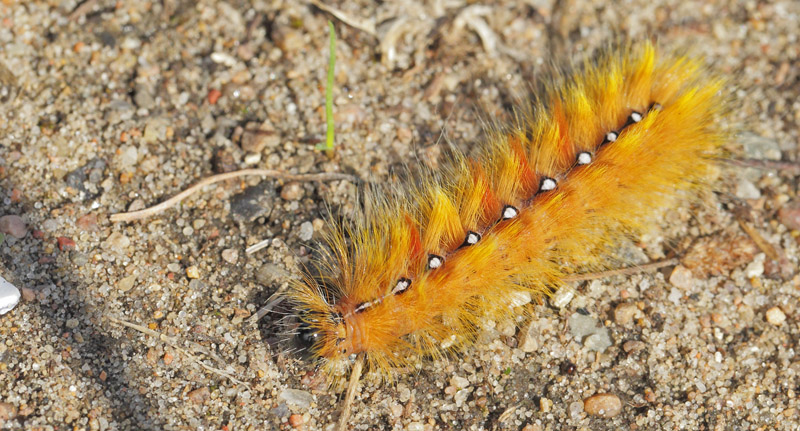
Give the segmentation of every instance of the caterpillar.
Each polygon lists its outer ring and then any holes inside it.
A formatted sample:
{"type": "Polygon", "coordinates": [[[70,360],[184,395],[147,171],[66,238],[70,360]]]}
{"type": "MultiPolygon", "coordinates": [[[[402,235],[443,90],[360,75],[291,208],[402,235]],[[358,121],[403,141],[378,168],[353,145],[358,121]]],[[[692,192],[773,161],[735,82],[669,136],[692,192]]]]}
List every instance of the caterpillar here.
{"type": "Polygon", "coordinates": [[[324,242],[322,257],[310,263],[303,276],[291,286],[288,296],[298,312],[300,336],[324,373],[334,382],[361,356],[372,373],[391,380],[393,370],[410,366],[421,357],[441,357],[469,346],[475,340],[482,319],[502,320],[512,314],[515,298],[539,299],[562,288],[568,275],[609,268],[613,261],[607,258],[622,239],[643,231],[665,209],[704,190],[727,135],[721,122],[728,105],[722,92],[725,83],[698,60],[683,54],[665,54],[648,42],[609,48],[571,73],[556,73],[544,91],[519,110],[511,124],[491,126],[475,158],[455,151],[451,164],[434,172],[425,172],[407,185],[366,191],[365,211],[348,222],[332,222],[324,242]]]}

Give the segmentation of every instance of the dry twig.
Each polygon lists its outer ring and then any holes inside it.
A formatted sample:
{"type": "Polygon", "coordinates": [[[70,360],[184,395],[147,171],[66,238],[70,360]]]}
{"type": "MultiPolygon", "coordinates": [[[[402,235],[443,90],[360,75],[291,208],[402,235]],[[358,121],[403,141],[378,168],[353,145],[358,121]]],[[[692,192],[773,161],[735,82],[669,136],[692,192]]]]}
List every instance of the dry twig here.
{"type": "MultiPolygon", "coordinates": [[[[193,362],[210,372],[230,380],[238,384],[249,386],[249,384],[236,378],[233,374],[224,370],[207,365],[202,360],[186,349],[180,346],[180,340],[175,337],[171,337],[154,330],[148,328],[144,326],[125,321],[112,316],[105,316],[112,322],[138,331],[144,334],[152,336],[166,343],[188,358],[193,362]]],[[[215,358],[217,362],[221,362],[221,358],[215,358]]],[[[209,352],[205,352],[206,355],[213,356],[209,352]]]]}
{"type": "Polygon", "coordinates": [[[564,278],[564,281],[570,282],[592,280],[601,278],[605,278],[617,275],[630,275],[655,270],[668,266],[672,266],[680,264],[680,260],[677,258],[668,259],[647,264],[613,270],[594,273],[577,274],[570,276],[564,278]]]}
{"type": "Polygon", "coordinates": [[[800,162],[772,160],[748,159],[732,159],[726,161],[730,164],[737,166],[768,170],[771,169],[785,171],[794,174],[800,174],[800,162]]]}
{"type": "Polygon", "coordinates": [[[370,20],[361,20],[350,16],[344,12],[331,6],[329,6],[318,0],[310,0],[310,3],[316,7],[332,15],[337,19],[350,26],[373,36],[376,36],[376,27],[374,21],[370,20]]]}
{"type": "Polygon", "coordinates": [[[214,175],[203,179],[197,183],[169,199],[154,206],[142,210],[124,213],[118,213],[110,216],[111,222],[126,221],[131,221],[145,218],[159,213],[171,207],[176,205],[184,199],[200,190],[202,187],[229,179],[245,176],[252,175],[283,179],[291,181],[323,181],[342,180],[357,181],[356,177],[347,174],[337,173],[295,174],[291,174],[280,171],[267,169],[245,169],[214,175]]]}
{"type": "Polygon", "coordinates": [[[362,372],[364,361],[363,355],[359,355],[352,369],[348,385],[345,401],[338,428],[338,431],[345,431],[348,429],[347,424],[350,414],[350,412],[355,395],[362,372]]]}

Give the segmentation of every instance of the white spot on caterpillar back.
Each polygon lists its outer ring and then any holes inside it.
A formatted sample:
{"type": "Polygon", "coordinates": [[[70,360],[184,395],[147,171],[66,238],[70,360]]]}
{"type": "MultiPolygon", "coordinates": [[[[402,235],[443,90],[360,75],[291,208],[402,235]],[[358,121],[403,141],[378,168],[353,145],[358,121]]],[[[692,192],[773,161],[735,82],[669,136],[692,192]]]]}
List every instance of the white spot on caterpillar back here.
{"type": "Polygon", "coordinates": [[[429,255],[428,264],[428,268],[431,269],[436,269],[440,267],[443,263],[443,259],[441,256],[433,255],[429,255]]]}
{"type": "Polygon", "coordinates": [[[502,217],[505,220],[511,219],[515,218],[518,214],[518,210],[514,207],[509,205],[503,208],[502,217]]]}
{"type": "Polygon", "coordinates": [[[554,179],[547,177],[546,177],[542,179],[540,187],[540,192],[550,191],[555,189],[557,185],[557,183],[554,179]]]}

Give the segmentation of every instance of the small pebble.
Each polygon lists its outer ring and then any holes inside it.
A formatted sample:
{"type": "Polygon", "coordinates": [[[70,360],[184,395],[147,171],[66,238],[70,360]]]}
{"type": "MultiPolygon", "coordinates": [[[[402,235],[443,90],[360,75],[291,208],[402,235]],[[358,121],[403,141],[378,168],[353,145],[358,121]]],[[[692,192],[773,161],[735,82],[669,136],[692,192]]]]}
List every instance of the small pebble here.
{"type": "Polygon", "coordinates": [[[635,304],[629,303],[621,303],[615,308],[614,315],[616,323],[620,325],[625,325],[629,323],[633,318],[638,309],[635,304]]]}
{"type": "Polygon", "coordinates": [[[74,250],[76,247],[76,243],[71,238],[60,236],[62,237],[57,237],[57,242],[59,249],[59,250],[64,251],[74,250]]]}
{"type": "Polygon", "coordinates": [[[298,236],[301,240],[305,241],[309,241],[312,239],[314,231],[312,223],[308,221],[301,224],[299,229],[298,236]]]}
{"type": "Polygon", "coordinates": [[[275,25],[272,30],[271,37],[277,47],[286,54],[292,54],[297,52],[305,46],[307,45],[303,37],[303,33],[296,29],[286,26],[275,25]]]}
{"type": "Polygon", "coordinates": [[[274,183],[270,181],[263,181],[257,185],[249,187],[242,192],[236,195],[231,198],[231,212],[235,220],[244,221],[252,221],[260,217],[268,217],[272,209],[273,197],[275,196],[274,183]]]}
{"type": "Polygon", "coordinates": [[[604,330],[597,333],[588,336],[583,340],[583,344],[588,350],[598,352],[603,352],[609,347],[614,344],[613,343],[607,330],[604,330]]]}
{"type": "Polygon", "coordinates": [[[137,278],[137,274],[135,274],[122,278],[117,284],[118,290],[122,292],[126,292],[132,289],[134,285],[137,278]]]}
{"type": "Polygon", "coordinates": [[[795,201],[797,202],[792,202],[784,206],[779,210],[778,214],[778,218],[782,224],[786,226],[790,230],[800,231],[800,201],[795,201]]]}
{"type": "Polygon", "coordinates": [[[87,214],[78,218],[76,221],[76,226],[83,231],[95,231],[98,229],[97,222],[97,216],[94,214],[87,214]]]}
{"type": "Polygon", "coordinates": [[[18,303],[21,296],[19,289],[15,286],[0,276],[0,315],[4,314],[12,310],[18,303]]]}
{"type": "Polygon", "coordinates": [[[588,349],[593,351],[602,352],[613,344],[607,327],[601,326],[595,318],[575,312],[569,318],[568,323],[571,334],[588,349]]]}
{"type": "Polygon", "coordinates": [[[17,415],[17,408],[12,404],[5,402],[0,402],[0,425],[2,425],[2,422],[14,419],[17,415]]]}
{"type": "Polygon", "coordinates": [[[524,291],[516,291],[511,293],[510,293],[506,303],[509,307],[513,308],[520,307],[526,305],[532,301],[532,297],[530,292],[524,291]]]}
{"type": "Polygon", "coordinates": [[[186,268],[186,274],[188,278],[193,279],[199,279],[200,277],[200,272],[197,266],[193,265],[186,268]]]}
{"type": "Polygon", "coordinates": [[[119,165],[122,170],[132,169],[137,162],[139,157],[138,150],[135,146],[128,145],[120,149],[118,159],[119,165]]]}
{"type": "Polygon", "coordinates": [[[201,404],[205,402],[210,396],[210,390],[206,387],[202,387],[191,391],[187,393],[187,398],[192,402],[196,404],[201,404]]]}
{"type": "Polygon", "coordinates": [[[128,205],[127,210],[129,212],[133,212],[141,210],[146,208],[146,205],[143,199],[135,199],[128,205]]]}
{"type": "Polygon", "coordinates": [[[256,272],[256,280],[260,283],[266,285],[276,282],[282,282],[290,278],[291,274],[280,266],[273,263],[264,263],[256,272]]]}
{"type": "Polygon", "coordinates": [[[469,386],[469,380],[463,377],[459,376],[455,376],[450,379],[450,384],[456,388],[461,389],[465,388],[469,386]]]}
{"type": "Polygon", "coordinates": [[[309,408],[314,401],[313,395],[310,392],[301,390],[288,388],[283,390],[278,396],[278,400],[295,406],[301,408],[309,408]]]}
{"type": "Polygon", "coordinates": [[[568,409],[571,419],[576,420],[580,420],[581,416],[584,411],[584,403],[580,401],[576,401],[569,404],[568,409]]]}
{"type": "Polygon", "coordinates": [[[208,93],[207,97],[209,104],[214,105],[216,104],[219,99],[222,95],[221,91],[217,89],[210,89],[208,93]]]}
{"type": "Polygon", "coordinates": [[[778,141],[774,139],[761,136],[751,132],[743,132],[739,137],[740,143],[744,152],[748,158],[757,159],[780,160],[782,155],[778,141]]]}
{"type": "Polygon", "coordinates": [[[406,403],[410,400],[411,396],[411,391],[409,387],[405,384],[401,383],[397,385],[396,389],[398,397],[401,403],[406,403]]]}
{"type": "Polygon", "coordinates": [[[0,217],[0,232],[14,237],[20,239],[24,238],[27,233],[27,227],[22,218],[16,215],[7,215],[0,217]]]}
{"type": "Polygon", "coordinates": [[[222,251],[221,256],[223,260],[231,264],[233,264],[237,263],[239,256],[238,250],[234,249],[226,249],[222,251]]]}
{"type": "Polygon", "coordinates": [[[540,409],[543,413],[549,413],[553,405],[553,401],[545,397],[541,397],[539,401],[539,405],[540,409]]]}
{"type": "Polygon", "coordinates": [[[669,300],[676,305],[680,305],[681,300],[683,296],[683,295],[679,289],[675,288],[671,288],[669,294],[667,298],[669,300]]]}
{"type": "Polygon", "coordinates": [[[252,153],[260,153],[266,146],[271,148],[280,144],[281,138],[272,126],[268,124],[261,125],[254,122],[250,122],[246,124],[241,137],[241,146],[244,151],[252,153]]]}
{"type": "Polygon", "coordinates": [[[391,413],[394,418],[399,418],[402,416],[403,412],[404,409],[402,405],[396,402],[392,402],[389,407],[391,413]]]}
{"type": "Polygon", "coordinates": [[[758,253],[753,259],[747,266],[744,271],[746,277],[751,278],[757,278],[763,275],[765,269],[764,265],[766,257],[765,253],[758,253]]]}
{"type": "Polygon", "coordinates": [[[258,164],[261,160],[262,158],[261,153],[247,153],[243,159],[244,164],[247,165],[254,165],[258,164]]]}
{"type": "Polygon", "coordinates": [[[670,276],[669,281],[672,285],[682,289],[688,290],[694,285],[695,281],[691,271],[687,268],[681,265],[675,267],[670,276]]]}
{"type": "Polygon", "coordinates": [[[575,295],[574,289],[567,287],[563,287],[556,292],[551,298],[550,301],[553,306],[560,309],[565,307],[571,302],[575,295]]]}
{"type": "Polygon", "coordinates": [[[23,287],[21,290],[22,295],[22,299],[23,299],[27,302],[31,302],[35,300],[36,298],[36,291],[32,289],[27,287],[23,287]]]}
{"type": "Polygon", "coordinates": [[[629,354],[633,354],[639,352],[645,348],[645,343],[641,341],[635,340],[631,340],[624,342],[622,347],[625,352],[629,354]]]}
{"type": "Polygon", "coordinates": [[[463,405],[467,400],[472,391],[472,389],[460,389],[462,390],[458,390],[454,396],[454,403],[455,401],[457,407],[459,407],[463,405]]]}
{"type": "Polygon", "coordinates": [[[646,388],[644,392],[644,396],[646,401],[650,403],[656,402],[657,398],[655,392],[650,388],[646,388]]]}
{"type": "Polygon", "coordinates": [[[296,182],[290,182],[283,187],[280,194],[281,198],[287,201],[293,201],[298,200],[302,198],[304,194],[304,190],[301,184],[296,182]]]}
{"type": "Polygon", "coordinates": [[[519,347],[523,351],[529,353],[537,351],[539,348],[539,332],[534,323],[532,319],[520,332],[519,347]]]}
{"type": "Polygon", "coordinates": [[[294,428],[296,428],[302,426],[304,422],[302,415],[296,414],[292,414],[289,418],[288,423],[294,428]]]}
{"type": "Polygon", "coordinates": [[[778,326],[782,325],[786,321],[786,316],[782,309],[776,306],[767,310],[766,315],[766,319],[769,323],[773,325],[778,326]]]}
{"type": "Polygon", "coordinates": [[[621,400],[616,395],[608,393],[600,393],[585,399],[583,403],[583,408],[586,413],[604,418],[610,418],[616,416],[621,412],[622,406],[621,400]]]}
{"type": "Polygon", "coordinates": [[[121,233],[117,232],[112,232],[108,237],[104,243],[105,248],[111,251],[118,253],[125,253],[127,248],[130,244],[130,239],[121,233]]]}
{"type": "Polygon", "coordinates": [[[746,178],[741,177],[738,182],[735,189],[735,194],[738,198],[743,199],[749,199],[753,200],[757,199],[761,197],[761,192],[758,187],[746,178]]]}

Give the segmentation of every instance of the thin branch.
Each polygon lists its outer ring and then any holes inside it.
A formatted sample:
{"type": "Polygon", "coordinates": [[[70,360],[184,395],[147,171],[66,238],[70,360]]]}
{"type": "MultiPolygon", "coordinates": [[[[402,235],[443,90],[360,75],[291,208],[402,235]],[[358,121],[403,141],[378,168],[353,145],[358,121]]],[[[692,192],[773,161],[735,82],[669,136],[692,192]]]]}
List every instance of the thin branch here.
{"type": "Polygon", "coordinates": [[[131,221],[145,218],[159,213],[171,207],[176,205],[184,199],[195,193],[205,186],[230,179],[244,176],[253,175],[287,180],[292,181],[317,181],[319,182],[337,180],[342,180],[357,181],[357,178],[349,174],[337,173],[293,174],[286,173],[281,171],[266,169],[245,169],[214,175],[203,179],[197,183],[169,199],[154,206],[142,210],[124,213],[118,213],[110,216],[111,222],[126,221],[131,221]]]}
{"type": "Polygon", "coordinates": [[[105,316],[111,321],[118,324],[135,330],[147,335],[152,336],[168,344],[180,353],[184,355],[192,361],[208,371],[230,380],[238,384],[249,386],[249,384],[236,378],[233,374],[224,370],[213,367],[206,364],[191,352],[180,346],[180,340],[175,337],[171,337],[141,325],[122,320],[112,316],[105,316]]]}
{"type": "Polygon", "coordinates": [[[97,0],[86,0],[75,8],[69,15],[68,18],[70,20],[75,21],[82,16],[87,14],[90,12],[97,2],[97,0]]]}
{"type": "Polygon", "coordinates": [[[564,281],[568,282],[592,280],[602,278],[606,278],[617,275],[630,275],[659,269],[664,267],[678,265],[681,261],[677,258],[668,259],[647,264],[630,267],[614,270],[592,273],[578,274],[570,276],[564,278],[564,281]]]}
{"type": "Polygon", "coordinates": [[[750,159],[731,159],[725,161],[732,165],[744,167],[748,167],[767,170],[772,169],[790,172],[796,174],[800,174],[800,162],[770,160],[750,159]]]}
{"type": "Polygon", "coordinates": [[[341,414],[338,429],[338,431],[344,431],[348,430],[347,422],[349,418],[353,400],[354,400],[356,391],[363,369],[364,359],[363,354],[360,354],[357,359],[351,371],[348,387],[345,399],[345,403],[341,414]]]}
{"type": "Polygon", "coordinates": [[[329,6],[318,0],[310,0],[310,3],[316,7],[328,13],[329,13],[342,22],[354,28],[362,31],[373,36],[377,34],[375,24],[373,20],[363,20],[352,17],[342,11],[331,6],[329,6]]]}

